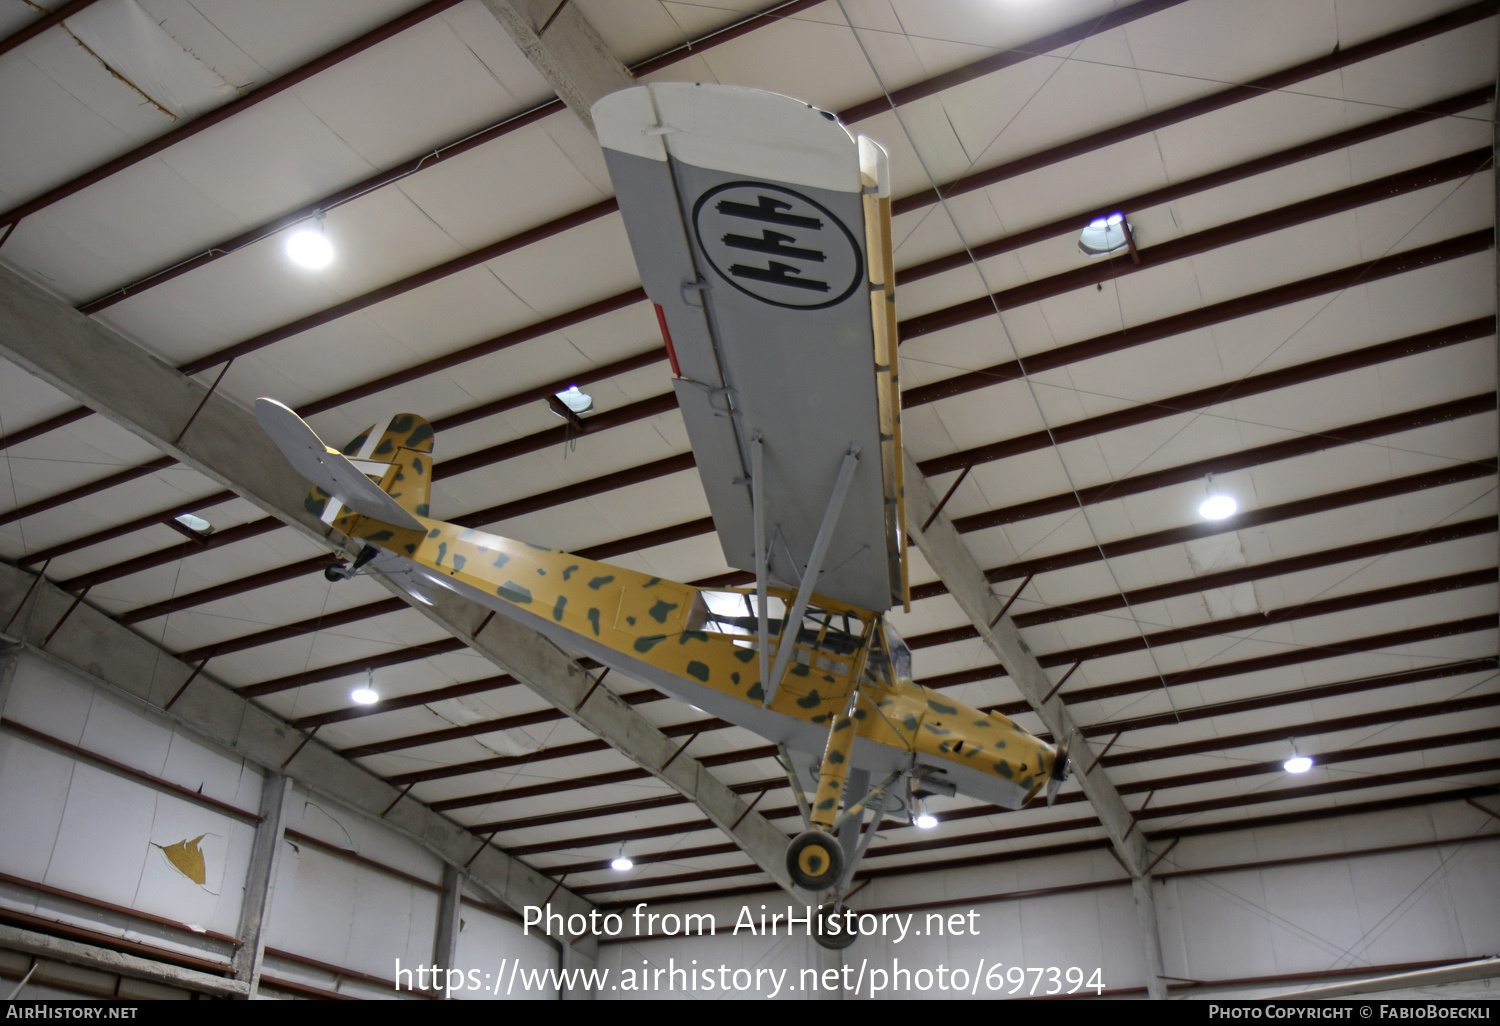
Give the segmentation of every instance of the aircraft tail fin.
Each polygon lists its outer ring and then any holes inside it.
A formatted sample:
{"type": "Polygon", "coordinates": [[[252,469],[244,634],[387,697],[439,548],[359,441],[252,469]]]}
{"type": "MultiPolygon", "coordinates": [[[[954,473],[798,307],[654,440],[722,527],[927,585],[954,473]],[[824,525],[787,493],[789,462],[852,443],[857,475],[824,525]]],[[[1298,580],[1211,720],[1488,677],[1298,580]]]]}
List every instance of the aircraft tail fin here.
{"type": "Polygon", "coordinates": [[[342,452],[326,447],[308,425],[290,409],[275,400],[259,398],[255,407],[259,422],[293,467],[314,485],[304,503],[308,512],[345,531],[362,515],[402,528],[419,530],[425,527],[417,518],[428,514],[432,461],[433,432],[428,421],[414,414],[397,414],[382,425],[372,425],[345,446],[342,452]]]}

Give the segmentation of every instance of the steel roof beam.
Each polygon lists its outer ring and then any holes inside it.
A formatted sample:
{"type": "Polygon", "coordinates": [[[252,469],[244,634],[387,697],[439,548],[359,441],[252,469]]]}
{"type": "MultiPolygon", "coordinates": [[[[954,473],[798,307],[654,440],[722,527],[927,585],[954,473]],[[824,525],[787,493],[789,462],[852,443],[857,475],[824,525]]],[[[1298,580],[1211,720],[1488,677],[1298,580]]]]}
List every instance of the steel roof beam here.
{"type": "MultiPolygon", "coordinates": [[[[613,199],[583,211],[579,211],[465,257],[461,257],[346,302],[182,366],[190,374],[236,355],[286,338],[343,315],[461,269],[496,255],[489,250],[502,246],[501,252],[510,252],[516,241],[539,231],[543,238],[612,211],[613,199]]],[[[1055,160],[1068,158],[1163,126],[1259,94],[1264,87],[1236,86],[1212,96],[1108,130],[941,186],[945,194],[953,190],[961,192],[1013,176],[1055,160]]],[[[1496,0],[1487,0],[1367,42],[1349,50],[1284,70],[1272,76],[1285,84],[1321,74],[1350,62],[1348,56],[1358,53],[1360,60],[1404,46],[1489,16],[1497,7],[1496,0]]],[[[17,432],[0,442],[8,446],[44,433],[88,415],[87,409],[75,409],[17,432]]],[[[1149,3],[1139,3],[1118,13],[1127,19],[1153,12],[1149,3]]],[[[873,114],[890,103],[883,97],[866,104],[873,114]]],[[[897,208],[921,199],[920,195],[896,201],[897,208]]],[[[1391,122],[1386,128],[1396,130],[1407,125],[1391,122]]],[[[857,115],[860,108],[851,108],[845,115],[857,115]]],[[[623,296],[614,298],[624,306],[623,296]]],[[[935,202],[935,195],[923,202],[935,202]]]]}

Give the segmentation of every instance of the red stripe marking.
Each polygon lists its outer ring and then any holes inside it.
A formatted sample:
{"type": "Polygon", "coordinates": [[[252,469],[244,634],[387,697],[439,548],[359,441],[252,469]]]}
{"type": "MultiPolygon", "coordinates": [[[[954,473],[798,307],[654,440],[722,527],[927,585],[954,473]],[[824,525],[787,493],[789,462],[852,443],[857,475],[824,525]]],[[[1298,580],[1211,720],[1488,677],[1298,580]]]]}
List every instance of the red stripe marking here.
{"type": "Polygon", "coordinates": [[[674,376],[682,377],[663,309],[659,304],[653,304],[656,316],[669,358],[669,362],[674,376]]]}

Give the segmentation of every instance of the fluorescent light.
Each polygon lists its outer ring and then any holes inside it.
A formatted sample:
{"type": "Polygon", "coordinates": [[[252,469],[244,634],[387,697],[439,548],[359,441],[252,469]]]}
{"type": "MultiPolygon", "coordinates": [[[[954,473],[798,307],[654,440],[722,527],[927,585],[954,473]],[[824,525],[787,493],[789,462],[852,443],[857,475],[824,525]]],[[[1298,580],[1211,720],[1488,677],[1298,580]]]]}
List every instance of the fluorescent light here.
{"type": "Polygon", "coordinates": [[[1204,519],[1217,520],[1226,518],[1234,514],[1237,510],[1237,502],[1232,496],[1224,494],[1215,494],[1210,496],[1199,506],[1199,513],[1204,519]]]}
{"type": "Polygon", "coordinates": [[[622,854],[611,862],[611,868],[618,872],[626,872],[633,868],[633,862],[622,854]]]}
{"type": "Polygon", "coordinates": [[[207,534],[211,532],[213,526],[205,519],[189,513],[185,513],[175,518],[178,523],[199,534],[207,534]]]}
{"type": "Polygon", "coordinates": [[[333,261],[334,253],[333,248],[321,230],[306,228],[294,232],[287,240],[285,250],[289,258],[299,265],[312,269],[319,269],[327,266],[333,261]]]}
{"type": "Polygon", "coordinates": [[[369,687],[361,687],[353,690],[350,696],[351,700],[360,705],[367,705],[376,703],[379,699],[378,693],[369,687]]]}

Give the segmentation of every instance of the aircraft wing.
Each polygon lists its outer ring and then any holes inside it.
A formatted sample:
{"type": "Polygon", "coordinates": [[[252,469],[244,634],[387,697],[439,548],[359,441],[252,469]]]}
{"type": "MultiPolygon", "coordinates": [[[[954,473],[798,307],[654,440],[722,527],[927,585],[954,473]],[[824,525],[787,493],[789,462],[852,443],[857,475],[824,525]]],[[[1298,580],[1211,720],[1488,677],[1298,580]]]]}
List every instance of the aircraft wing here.
{"type": "Polygon", "coordinates": [[[900,472],[899,406],[889,234],[889,182],[884,151],[869,139],[852,137],[833,115],[787,97],[745,88],[665,82],[616,92],[595,104],[594,119],[645,290],[655,304],[676,377],[674,386],[726,559],[732,567],[755,572],[752,445],[760,439],[769,580],[791,588],[799,585],[846,454],[856,452],[859,459],[815,591],[862,608],[882,611],[906,599],[900,472]]]}

